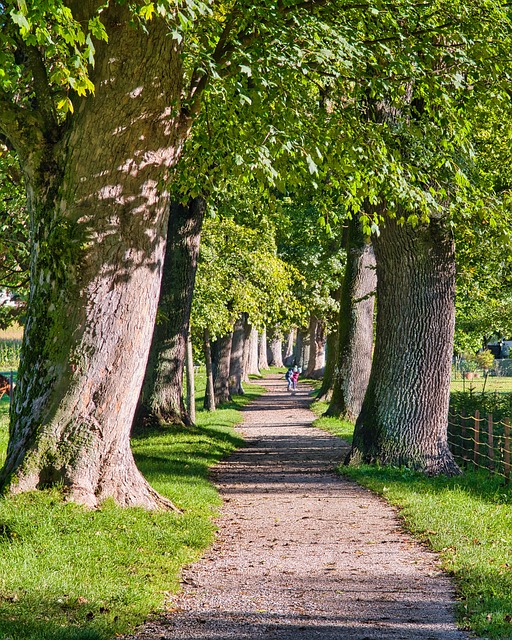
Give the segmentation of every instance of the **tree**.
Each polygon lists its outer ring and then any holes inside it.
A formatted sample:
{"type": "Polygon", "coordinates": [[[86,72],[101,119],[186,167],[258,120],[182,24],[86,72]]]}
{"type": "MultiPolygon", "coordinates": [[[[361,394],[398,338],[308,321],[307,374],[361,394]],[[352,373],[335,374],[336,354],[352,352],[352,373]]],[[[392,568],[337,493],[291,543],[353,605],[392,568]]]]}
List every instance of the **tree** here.
{"type": "Polygon", "coordinates": [[[448,448],[446,433],[446,418],[448,410],[454,323],[455,269],[453,240],[441,221],[416,229],[389,219],[382,226],[380,237],[375,240],[378,310],[374,359],[367,391],[356,425],[350,459],[354,461],[377,462],[399,466],[404,465],[433,475],[443,473],[452,475],[459,471],[448,448]]]}
{"type": "Polygon", "coordinates": [[[367,237],[362,233],[358,217],[354,217],[350,222],[347,234],[347,261],[341,294],[339,318],[338,347],[335,371],[333,376],[332,395],[326,415],[341,416],[354,422],[360,412],[368,383],[372,364],[375,289],[377,284],[373,246],[367,237]]]}
{"type": "Polygon", "coordinates": [[[149,422],[180,424],[191,425],[191,419],[185,407],[183,397],[183,375],[187,341],[189,333],[190,316],[199,248],[200,236],[206,205],[204,198],[196,197],[186,205],[176,202],[171,204],[166,250],[161,285],[157,319],[155,327],[135,424],[149,422]]]}
{"type": "MultiPolygon", "coordinates": [[[[304,16],[304,45],[321,20],[300,5],[285,7],[250,2],[225,13],[197,0],[180,7],[168,3],[121,4],[50,0],[44,3],[18,4],[11,0],[1,6],[2,39],[0,93],[0,133],[8,139],[22,165],[28,197],[27,209],[31,222],[31,285],[21,363],[12,414],[11,435],[1,482],[16,492],[62,483],[69,498],[93,507],[110,495],[122,504],[138,504],[151,508],[170,504],[156,494],[137,471],[129,446],[129,432],[143,377],[154,323],[165,246],[169,200],[165,185],[189,135],[204,90],[211,78],[245,76],[261,57],[283,60],[301,57],[301,47],[289,48],[297,14],[304,16]],[[282,47],[264,46],[276,38],[282,47]]],[[[245,101],[244,81],[238,85],[239,101],[245,101]]]]}

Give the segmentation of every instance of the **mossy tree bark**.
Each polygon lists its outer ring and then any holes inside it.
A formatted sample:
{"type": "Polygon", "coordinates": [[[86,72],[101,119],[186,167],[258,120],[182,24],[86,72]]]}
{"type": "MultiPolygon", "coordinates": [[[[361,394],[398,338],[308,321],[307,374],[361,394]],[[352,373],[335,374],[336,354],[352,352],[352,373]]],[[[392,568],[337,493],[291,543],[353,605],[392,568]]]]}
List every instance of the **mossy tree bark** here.
{"type": "MultiPolygon", "coordinates": [[[[0,481],[15,493],[61,483],[70,499],[93,507],[109,496],[122,505],[139,505],[149,508],[172,505],[150,487],[135,466],[129,443],[131,424],[144,373],[155,318],[165,246],[169,201],[158,186],[179,157],[190,126],[189,116],[171,111],[169,104],[179,104],[183,79],[181,56],[163,21],[156,19],[146,24],[147,32],[131,26],[128,7],[111,3],[101,15],[109,36],[109,43],[97,43],[92,79],[96,95],[74,99],[74,115],[60,128],[51,109],[40,109],[40,117],[33,121],[19,113],[17,123],[26,118],[18,137],[13,123],[11,133],[25,172],[32,232],[31,288],[20,367],[12,411],[10,442],[0,481]]],[[[10,127],[4,113],[1,126],[10,127]]],[[[80,9],[85,14],[91,2],[80,9]]],[[[44,88],[37,99],[44,100],[44,88]]]]}
{"type": "Polygon", "coordinates": [[[135,426],[146,424],[176,424],[191,425],[193,421],[184,404],[183,385],[187,338],[189,330],[191,308],[199,250],[200,236],[206,205],[204,198],[198,197],[193,199],[186,205],[174,201],[171,206],[168,227],[168,235],[157,316],[149,357],[135,421],[135,426]]]}
{"type": "Polygon", "coordinates": [[[376,271],[373,247],[364,237],[355,216],[350,223],[347,236],[347,263],[341,293],[338,335],[337,362],[335,367],[331,399],[326,415],[343,417],[348,420],[355,421],[360,412],[369,380],[372,363],[374,300],[376,285],[376,271]]]}
{"type": "Polygon", "coordinates": [[[447,422],[454,326],[455,268],[454,245],[449,228],[434,219],[429,226],[413,228],[407,225],[400,226],[393,220],[387,220],[374,244],[377,264],[377,328],[374,358],[370,380],[361,412],[356,424],[350,460],[405,466],[430,474],[455,474],[459,472],[447,445],[447,422]]]}

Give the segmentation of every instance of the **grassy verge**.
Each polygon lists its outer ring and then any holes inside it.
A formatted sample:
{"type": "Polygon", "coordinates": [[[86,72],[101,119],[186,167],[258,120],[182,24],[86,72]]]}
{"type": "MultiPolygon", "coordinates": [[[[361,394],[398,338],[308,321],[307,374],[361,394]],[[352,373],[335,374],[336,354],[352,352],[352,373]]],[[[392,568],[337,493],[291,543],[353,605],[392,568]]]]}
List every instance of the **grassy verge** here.
{"type": "MultiPolygon", "coordinates": [[[[184,510],[183,516],[172,513],[150,513],[140,509],[120,509],[109,501],[96,511],[89,511],[77,505],[63,503],[57,490],[26,494],[0,500],[0,637],[12,640],[103,640],[128,631],[165,605],[166,599],[179,589],[180,568],[196,559],[211,542],[214,534],[212,519],[221,500],[208,480],[208,468],[239,446],[243,440],[231,429],[240,419],[239,409],[262,390],[250,385],[245,396],[211,414],[199,412],[197,428],[164,428],[134,439],[133,447],[138,466],[152,485],[184,510]]],[[[7,401],[0,402],[0,448],[3,457],[7,439],[7,401]]]]}
{"type": "Polygon", "coordinates": [[[462,391],[476,393],[482,393],[485,385],[485,393],[512,393],[512,377],[499,377],[489,376],[486,383],[484,376],[471,380],[467,380],[460,378],[452,380],[450,386],[452,391],[462,391]]]}
{"type": "MultiPolygon", "coordinates": [[[[398,507],[405,526],[421,541],[439,554],[444,569],[454,577],[458,595],[458,619],[460,626],[478,635],[495,640],[512,638],[512,491],[487,474],[468,472],[457,478],[428,478],[405,469],[362,466],[358,467],[340,467],[340,472],[384,497],[392,504],[398,507]]],[[[314,425],[351,441],[351,423],[344,423],[333,418],[319,418],[314,425]]],[[[316,402],[313,407],[317,415],[321,415],[326,406],[316,402]]]]}

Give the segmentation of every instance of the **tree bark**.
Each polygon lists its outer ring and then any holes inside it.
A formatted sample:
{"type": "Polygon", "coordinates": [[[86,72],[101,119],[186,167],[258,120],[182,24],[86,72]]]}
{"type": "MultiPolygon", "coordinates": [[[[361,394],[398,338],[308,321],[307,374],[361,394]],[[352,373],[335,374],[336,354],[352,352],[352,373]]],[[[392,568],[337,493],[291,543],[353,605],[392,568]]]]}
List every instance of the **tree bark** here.
{"type": "Polygon", "coordinates": [[[231,401],[230,384],[230,368],[233,333],[231,332],[215,341],[213,353],[214,386],[215,398],[215,406],[231,401]]]}
{"type": "Polygon", "coordinates": [[[326,343],[326,360],[322,382],[317,398],[319,400],[321,399],[327,402],[331,401],[334,383],[334,374],[337,361],[338,337],[338,331],[335,330],[328,333],[326,343]]]}
{"type": "MultiPolygon", "coordinates": [[[[310,338],[310,326],[308,326],[308,329],[299,329],[297,333],[297,338],[295,350],[296,353],[295,358],[295,362],[304,370],[306,370],[308,366],[310,357],[310,349],[311,345],[310,338]]],[[[310,325],[311,323],[311,315],[310,317],[310,325]]]]}
{"type": "Polygon", "coordinates": [[[286,344],[284,352],[283,360],[284,366],[290,366],[296,358],[295,344],[297,336],[297,330],[293,327],[289,332],[286,338],[286,344]]]}
{"type": "Polygon", "coordinates": [[[259,371],[268,369],[269,365],[267,357],[268,348],[267,347],[267,332],[265,326],[261,332],[259,336],[258,349],[258,367],[259,371]]]}
{"type": "Polygon", "coordinates": [[[216,407],[215,403],[215,399],[214,376],[212,360],[212,355],[209,330],[205,327],[203,337],[203,349],[205,357],[206,373],[206,386],[204,402],[204,408],[209,411],[215,411],[216,407]]]}
{"type": "Polygon", "coordinates": [[[244,369],[243,382],[249,382],[249,375],[260,375],[259,364],[259,339],[257,330],[249,325],[246,330],[246,338],[244,346],[244,369]]]}
{"type": "Polygon", "coordinates": [[[171,205],[168,227],[168,235],[156,324],[154,330],[149,357],[135,421],[139,424],[176,424],[191,425],[193,421],[185,406],[183,396],[183,379],[186,348],[200,240],[200,236],[206,205],[204,198],[198,197],[193,199],[186,205],[176,202],[171,205]]]}
{"type": "Polygon", "coordinates": [[[232,338],[232,343],[229,374],[229,385],[231,395],[244,395],[243,384],[244,368],[244,348],[246,341],[247,332],[245,314],[241,314],[235,323],[232,338]]]}
{"type": "Polygon", "coordinates": [[[269,364],[276,367],[284,367],[283,356],[283,350],[282,339],[279,334],[274,334],[271,339],[269,349],[270,353],[269,364]]]}
{"type": "Polygon", "coordinates": [[[101,15],[109,36],[109,43],[97,42],[93,80],[96,94],[76,99],[74,113],[57,143],[50,133],[41,145],[23,157],[32,230],[31,288],[20,368],[12,411],[11,436],[1,482],[17,493],[55,484],[63,485],[69,499],[94,507],[109,496],[121,504],[153,508],[172,505],[150,487],[135,466],[129,443],[130,429],[143,377],[155,318],[165,247],[169,202],[159,185],[165,181],[169,169],[177,163],[191,123],[168,107],[174,101],[179,105],[182,77],[181,56],[162,19],[147,22],[145,31],[131,26],[129,8],[111,3],[101,15]]]}
{"type": "Polygon", "coordinates": [[[307,378],[320,379],[323,374],[325,366],[325,345],[326,341],[325,328],[325,324],[313,315],[311,316],[310,331],[310,356],[307,369],[305,374],[307,378]]]}
{"type": "Polygon", "coordinates": [[[195,374],[193,354],[193,347],[190,332],[189,332],[187,337],[186,346],[186,359],[187,403],[187,409],[188,415],[192,424],[195,424],[196,419],[195,402],[195,374]]]}
{"type": "Polygon", "coordinates": [[[447,445],[447,422],[454,326],[455,268],[454,244],[449,229],[435,220],[428,226],[412,228],[387,219],[375,244],[378,282],[377,287],[378,312],[374,361],[365,400],[355,428],[351,460],[404,466],[430,474],[455,474],[460,472],[447,445]]]}
{"type": "Polygon", "coordinates": [[[296,364],[303,365],[304,348],[304,333],[302,329],[297,329],[296,334],[296,339],[294,348],[293,352],[293,356],[291,359],[291,364],[296,364]]]}
{"type": "Polygon", "coordinates": [[[331,400],[326,415],[339,416],[351,421],[355,421],[361,409],[368,384],[372,363],[374,300],[376,285],[376,271],[373,247],[364,237],[359,225],[359,221],[354,217],[350,224],[347,239],[347,259],[345,275],[341,294],[338,336],[338,352],[331,400]]]}

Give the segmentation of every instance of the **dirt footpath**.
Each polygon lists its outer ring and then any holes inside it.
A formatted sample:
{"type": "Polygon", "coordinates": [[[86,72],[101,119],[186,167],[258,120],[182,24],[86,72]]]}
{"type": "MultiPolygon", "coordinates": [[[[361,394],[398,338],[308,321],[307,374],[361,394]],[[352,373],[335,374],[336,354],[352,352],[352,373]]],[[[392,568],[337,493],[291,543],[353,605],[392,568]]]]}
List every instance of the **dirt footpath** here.
{"type": "Polygon", "coordinates": [[[204,558],[184,573],[183,592],[173,600],[174,611],[144,626],[133,639],[240,640],[385,640],[466,640],[470,637],[456,629],[453,619],[453,592],[450,582],[437,568],[436,557],[411,540],[401,529],[394,510],[370,492],[333,474],[335,466],[342,459],[346,445],[339,439],[310,426],[314,416],[307,408],[310,400],[304,387],[293,397],[285,391],[285,380],[273,375],[263,383],[269,391],[245,409],[242,430],[248,445],[217,467],[213,475],[225,501],[218,523],[219,537],[204,558]]]}

